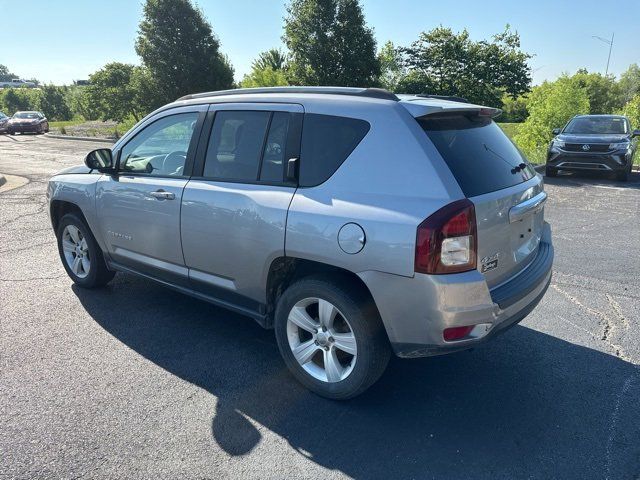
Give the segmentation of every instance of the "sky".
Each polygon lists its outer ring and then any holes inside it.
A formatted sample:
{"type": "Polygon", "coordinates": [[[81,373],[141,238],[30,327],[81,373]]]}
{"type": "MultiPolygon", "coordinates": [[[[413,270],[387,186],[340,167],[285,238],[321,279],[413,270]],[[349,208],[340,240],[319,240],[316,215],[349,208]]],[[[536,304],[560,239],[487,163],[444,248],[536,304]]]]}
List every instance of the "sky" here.
{"type": "MultiPolygon", "coordinates": [[[[520,33],[523,50],[534,55],[530,62],[535,84],[554,79],[564,72],[573,73],[579,68],[605,73],[609,46],[592,36],[610,38],[615,29],[615,36],[609,72],[619,76],[632,63],[640,63],[640,40],[638,36],[640,15],[640,0],[535,0],[531,1],[465,0],[361,0],[368,25],[373,28],[379,47],[389,39],[397,46],[406,46],[416,39],[419,33],[441,25],[460,31],[466,28],[474,40],[488,39],[509,24],[520,33]]],[[[26,1],[0,0],[0,62],[22,78],[36,78],[45,83],[68,84],[77,79],[84,79],[106,63],[113,61],[139,63],[134,44],[142,11],[142,0],[30,0],[26,1]]],[[[229,56],[234,67],[237,81],[249,72],[251,63],[258,53],[273,47],[282,47],[283,19],[286,14],[284,0],[196,0],[221,42],[221,51],[229,56]]]]}

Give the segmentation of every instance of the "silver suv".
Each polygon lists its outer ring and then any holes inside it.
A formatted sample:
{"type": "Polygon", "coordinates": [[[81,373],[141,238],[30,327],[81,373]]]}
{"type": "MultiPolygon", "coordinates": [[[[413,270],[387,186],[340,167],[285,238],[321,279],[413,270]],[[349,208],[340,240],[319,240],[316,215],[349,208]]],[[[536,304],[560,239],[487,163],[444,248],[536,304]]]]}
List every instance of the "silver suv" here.
{"type": "Polygon", "coordinates": [[[117,271],[140,275],[190,295],[251,317],[267,328],[274,328],[279,349],[291,373],[310,390],[328,398],[345,399],[358,395],[374,383],[384,371],[392,351],[400,357],[428,356],[469,349],[520,321],[537,305],[550,283],[553,254],[549,225],[542,219],[546,197],[541,178],[491,119],[500,111],[455,100],[416,95],[399,96],[377,89],[291,87],[226,91],[186,96],[148,115],[111,148],[90,152],[83,166],[63,170],[49,181],[50,213],[64,267],[76,285],[89,288],[105,285],[117,271]]]}

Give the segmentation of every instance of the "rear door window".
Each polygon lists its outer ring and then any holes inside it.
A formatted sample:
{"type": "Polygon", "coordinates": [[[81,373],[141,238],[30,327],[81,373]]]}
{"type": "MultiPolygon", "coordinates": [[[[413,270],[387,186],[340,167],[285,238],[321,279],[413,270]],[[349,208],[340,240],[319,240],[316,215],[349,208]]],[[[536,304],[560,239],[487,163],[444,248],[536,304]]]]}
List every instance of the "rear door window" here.
{"type": "Polygon", "coordinates": [[[536,173],[521,153],[503,132],[498,125],[489,118],[476,115],[456,115],[429,116],[418,120],[421,126],[449,167],[465,195],[471,197],[507,188],[524,182],[534,177],[536,173]]]}
{"type": "Polygon", "coordinates": [[[315,114],[305,114],[302,133],[302,142],[300,158],[300,178],[299,185],[303,187],[317,186],[327,180],[340,166],[352,152],[368,132],[370,127],[369,123],[363,120],[345,117],[315,114]]]}
{"type": "Polygon", "coordinates": [[[290,123],[292,114],[285,112],[274,112],[272,117],[266,142],[264,149],[260,171],[260,180],[266,182],[283,182],[284,164],[290,123]]]}
{"type": "Polygon", "coordinates": [[[257,181],[260,161],[271,113],[267,111],[221,111],[216,113],[206,156],[204,168],[204,176],[212,178],[230,181],[257,181]]]}

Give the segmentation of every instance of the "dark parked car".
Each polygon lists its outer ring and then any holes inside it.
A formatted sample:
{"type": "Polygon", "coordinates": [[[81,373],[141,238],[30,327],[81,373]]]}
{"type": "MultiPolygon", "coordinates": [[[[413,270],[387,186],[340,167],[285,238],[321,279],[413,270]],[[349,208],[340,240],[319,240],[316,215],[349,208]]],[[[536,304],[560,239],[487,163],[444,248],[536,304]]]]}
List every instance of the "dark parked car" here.
{"type": "Polygon", "coordinates": [[[632,131],[627,117],[616,115],[579,115],[572,118],[563,129],[553,129],[555,137],[549,146],[546,165],[546,175],[552,177],[557,175],[558,170],[579,171],[589,170],[615,174],[618,180],[626,181],[631,170],[633,162],[633,156],[637,146],[633,138],[640,135],[640,130],[632,131]]]}
{"type": "Polygon", "coordinates": [[[9,121],[9,117],[2,112],[0,112],[0,133],[5,133],[7,130],[7,125],[9,121]]]}
{"type": "Polygon", "coordinates": [[[16,133],[44,133],[49,131],[49,126],[47,118],[45,117],[43,113],[34,111],[24,111],[20,112],[16,112],[9,121],[7,126],[7,130],[12,136],[16,133]]]}

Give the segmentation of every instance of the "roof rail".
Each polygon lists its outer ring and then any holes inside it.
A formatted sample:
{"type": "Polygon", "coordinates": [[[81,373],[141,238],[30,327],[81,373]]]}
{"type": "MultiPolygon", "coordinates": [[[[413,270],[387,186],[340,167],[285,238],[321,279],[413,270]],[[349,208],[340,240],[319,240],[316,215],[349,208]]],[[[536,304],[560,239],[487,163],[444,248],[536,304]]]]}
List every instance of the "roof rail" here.
{"type": "Polygon", "coordinates": [[[243,94],[258,94],[287,93],[297,94],[301,93],[305,94],[325,94],[355,96],[395,101],[399,101],[399,98],[394,94],[386,90],[378,88],[337,87],[307,87],[291,86],[287,87],[241,88],[236,89],[207,92],[192,94],[178,98],[177,101],[194,99],[208,97],[214,97],[243,94]]]}
{"type": "Polygon", "coordinates": [[[432,94],[416,94],[417,97],[430,98],[443,100],[452,101],[463,103],[469,103],[469,102],[466,98],[455,96],[436,95],[432,94]]]}

